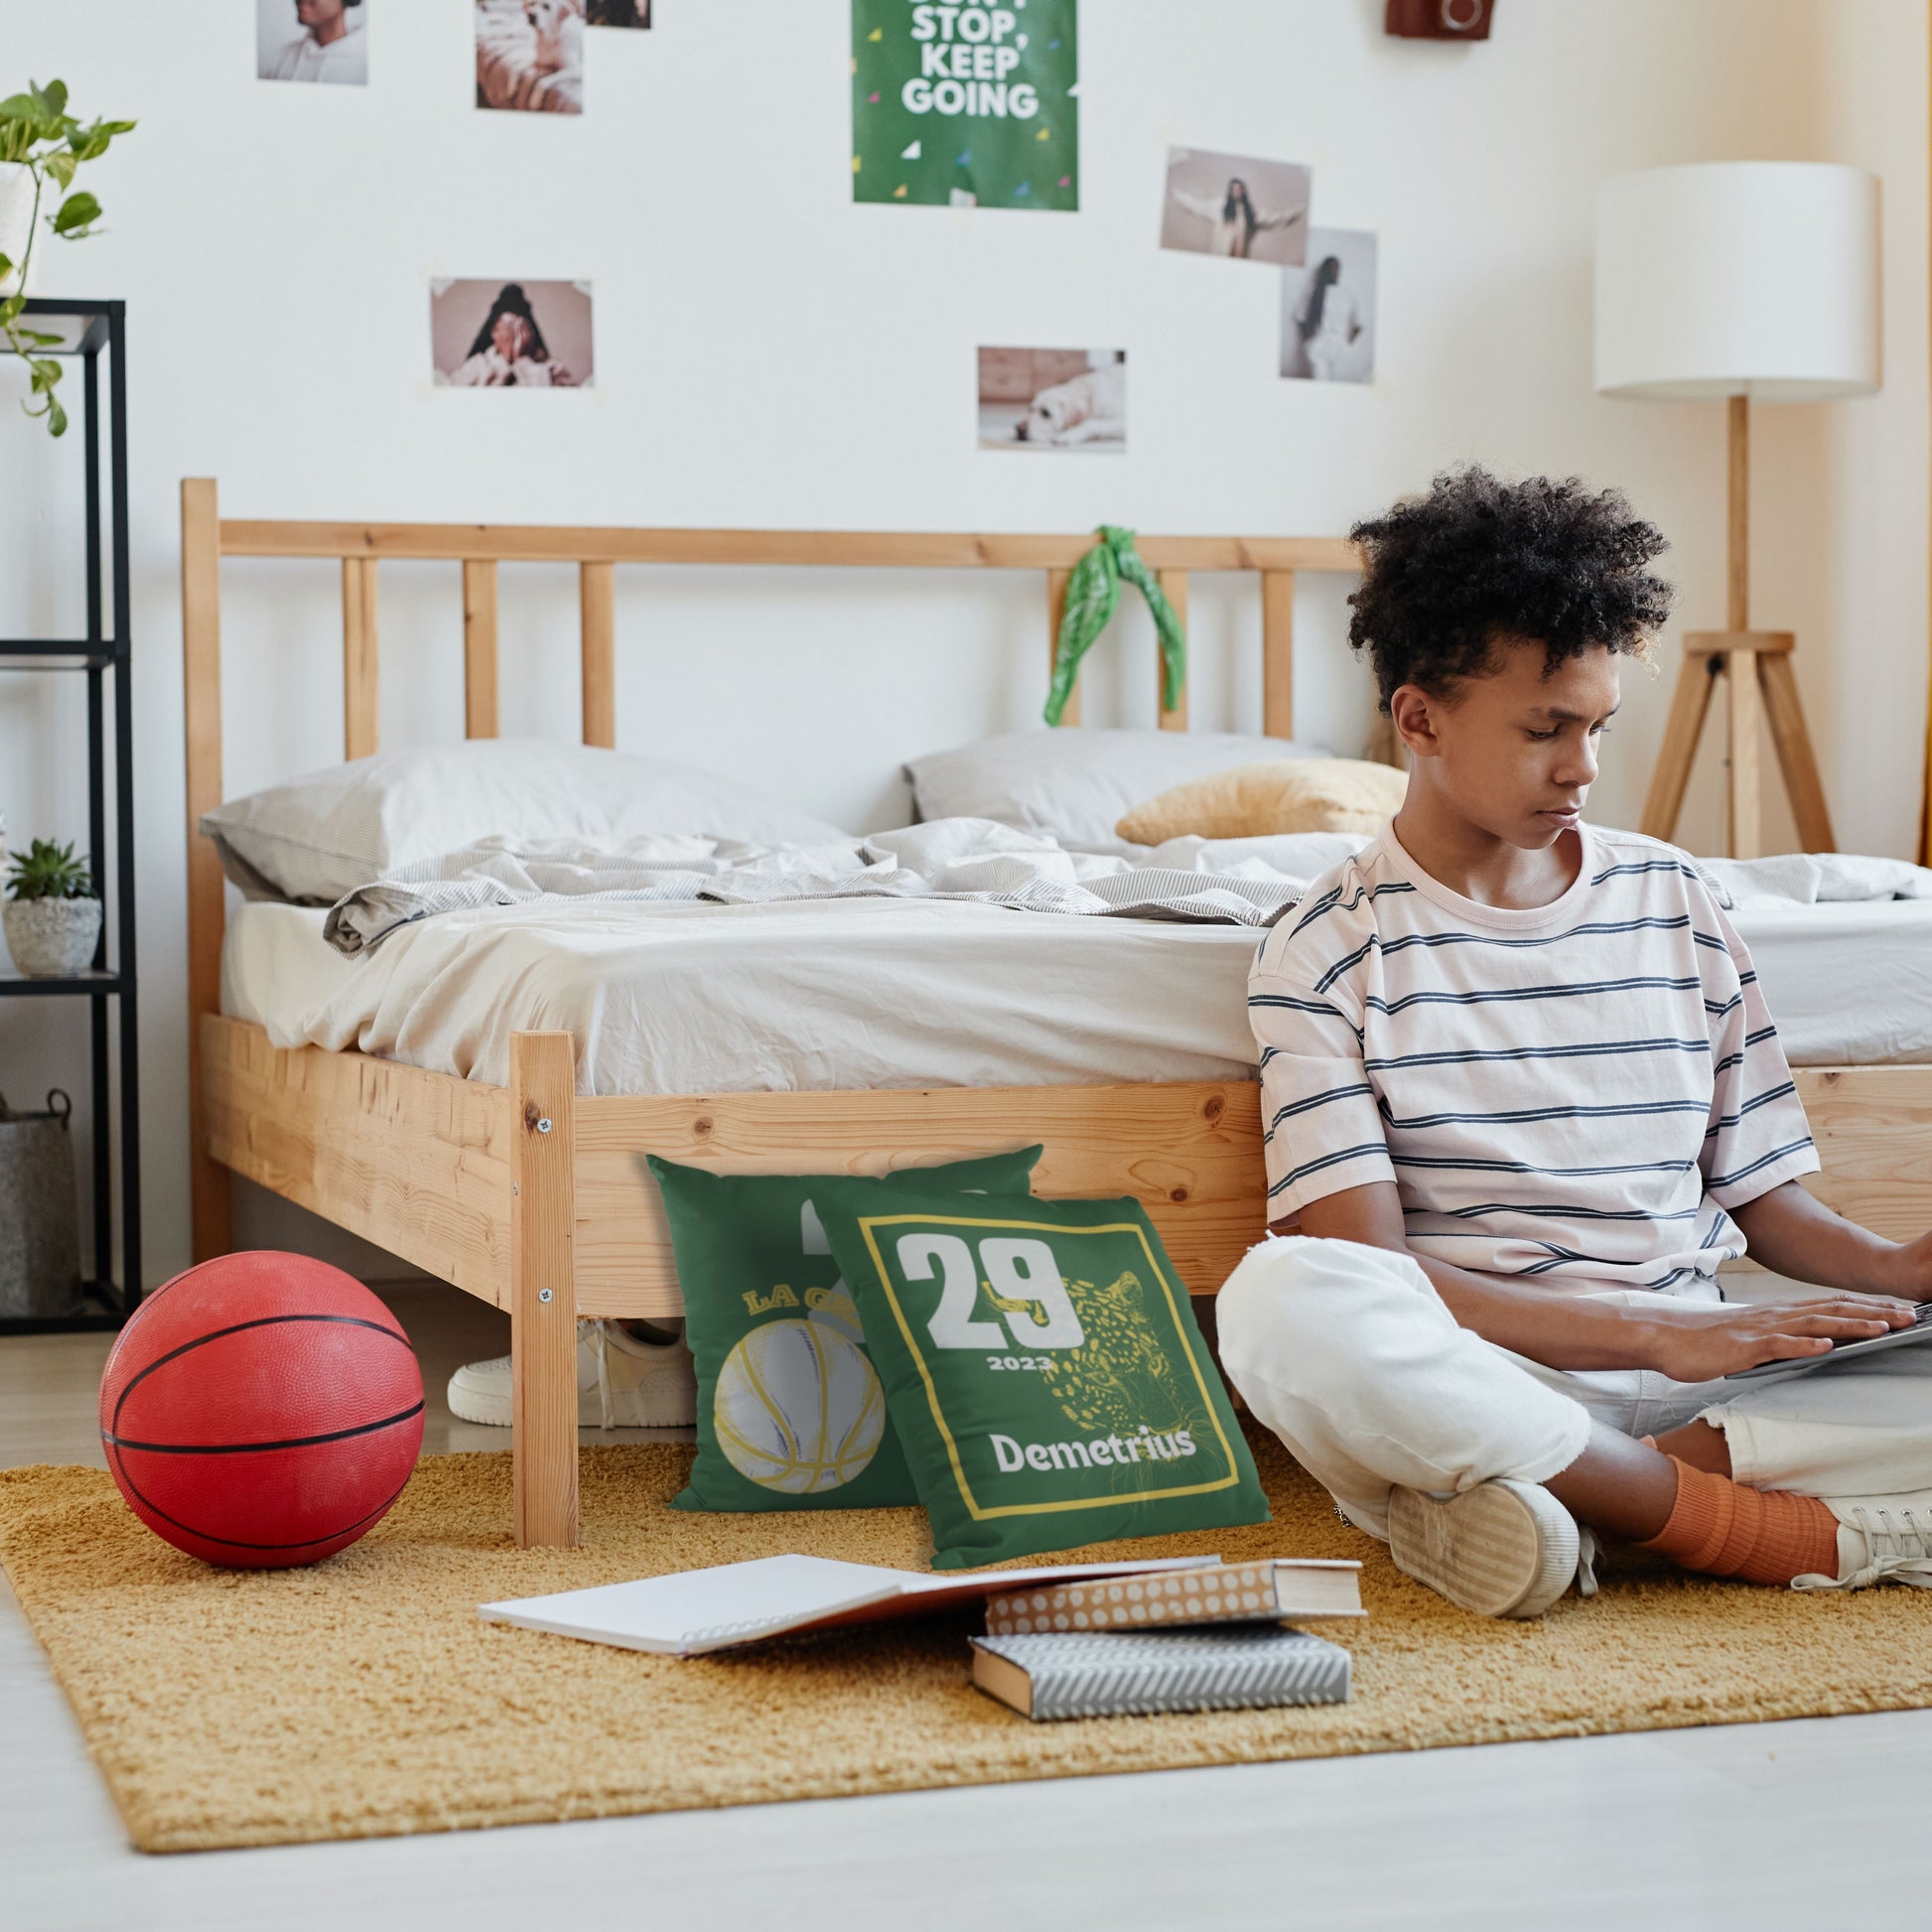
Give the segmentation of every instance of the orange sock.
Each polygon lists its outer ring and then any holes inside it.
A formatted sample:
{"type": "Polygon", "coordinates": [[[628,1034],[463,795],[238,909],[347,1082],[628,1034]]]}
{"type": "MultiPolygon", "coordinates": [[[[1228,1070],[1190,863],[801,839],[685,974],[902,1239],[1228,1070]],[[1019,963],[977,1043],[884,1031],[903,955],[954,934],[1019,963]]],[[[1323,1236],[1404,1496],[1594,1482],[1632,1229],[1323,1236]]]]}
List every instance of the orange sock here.
{"type": "Polygon", "coordinates": [[[1671,1514],[1662,1532],[1638,1547],[1659,1552],[1689,1571],[1767,1585],[1787,1586],[1798,1576],[1817,1573],[1836,1577],[1838,1570],[1837,1520],[1821,1499],[1789,1492],[1756,1490],[1715,1473],[1698,1469],[1673,1456],[1679,1484],[1671,1514]]]}

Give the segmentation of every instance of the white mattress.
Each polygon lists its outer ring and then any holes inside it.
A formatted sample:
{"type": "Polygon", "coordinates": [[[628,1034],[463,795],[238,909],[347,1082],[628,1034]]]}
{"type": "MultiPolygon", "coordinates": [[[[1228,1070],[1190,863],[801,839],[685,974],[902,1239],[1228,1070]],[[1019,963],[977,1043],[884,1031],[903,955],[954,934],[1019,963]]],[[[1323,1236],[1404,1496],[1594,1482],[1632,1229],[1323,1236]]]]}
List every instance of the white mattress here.
{"type": "MultiPolygon", "coordinates": [[[[322,911],[252,902],[231,918],[223,954],[222,1011],[263,1025],[277,1044],[360,1050],[494,1084],[506,1084],[512,1030],[567,1029],[579,1039],[579,1091],[593,1094],[1067,1084],[1254,1077],[1244,982],[1260,934],[1253,928],[1020,912],[972,903],[857,898],[741,906],[561,901],[450,914],[403,929],[366,958],[344,959],[322,941],[322,911]]],[[[1795,904],[1737,914],[1791,1060],[1798,1064],[1932,1062],[1932,900],[1795,904]]]]}

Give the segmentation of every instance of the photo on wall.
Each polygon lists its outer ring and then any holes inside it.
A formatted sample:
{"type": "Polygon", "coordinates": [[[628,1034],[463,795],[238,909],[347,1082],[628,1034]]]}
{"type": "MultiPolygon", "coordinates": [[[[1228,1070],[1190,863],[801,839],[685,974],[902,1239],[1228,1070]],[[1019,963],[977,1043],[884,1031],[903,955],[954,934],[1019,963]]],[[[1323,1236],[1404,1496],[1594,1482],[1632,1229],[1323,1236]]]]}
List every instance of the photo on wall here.
{"type": "Polygon", "coordinates": [[[1311,186],[1311,172],[1306,166],[1190,149],[1170,149],[1161,234],[1161,247],[1265,262],[1285,267],[1301,266],[1307,249],[1311,186]]]}
{"type": "Polygon", "coordinates": [[[367,0],[257,0],[257,75],[262,80],[358,85],[367,83],[367,0]]]}
{"type": "Polygon", "coordinates": [[[958,0],[958,4],[908,4],[908,0],[852,0],[853,197],[859,203],[1075,210],[1079,207],[1077,0],[958,0]]]}
{"type": "Polygon", "coordinates": [[[584,101],[583,57],[586,25],[584,0],[474,0],[477,65],[477,107],[484,109],[582,114],[584,101]]]}
{"type": "Polygon", "coordinates": [[[593,27],[609,27],[630,29],[648,29],[651,24],[650,14],[651,0],[588,0],[588,24],[593,27]]]}
{"type": "Polygon", "coordinates": [[[979,448],[1006,451],[1055,451],[1097,454],[1126,452],[1126,351],[1115,349],[1096,350],[983,346],[978,349],[979,448]]]}
{"type": "Polygon", "coordinates": [[[585,388],[592,386],[594,370],[592,283],[568,281],[456,279],[431,282],[432,360],[438,386],[484,387],[585,388]]]}
{"type": "Polygon", "coordinates": [[[1305,266],[1284,271],[1281,375],[1287,378],[1364,383],[1374,380],[1378,243],[1373,231],[1314,229],[1310,232],[1305,266]]]}

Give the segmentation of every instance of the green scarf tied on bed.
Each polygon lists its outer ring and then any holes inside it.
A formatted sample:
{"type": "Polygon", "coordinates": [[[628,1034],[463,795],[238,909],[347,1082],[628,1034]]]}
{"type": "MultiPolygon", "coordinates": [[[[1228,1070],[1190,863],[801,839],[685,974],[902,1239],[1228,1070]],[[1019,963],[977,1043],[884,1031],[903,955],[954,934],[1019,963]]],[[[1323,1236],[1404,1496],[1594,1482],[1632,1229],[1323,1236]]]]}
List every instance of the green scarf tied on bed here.
{"type": "Polygon", "coordinates": [[[1177,708],[1185,676],[1185,635],[1179,618],[1135,545],[1135,531],[1119,526],[1099,526],[1099,542],[1080,559],[1071,572],[1057,638],[1049,693],[1043,714],[1046,725],[1057,728],[1074,687],[1081,659],[1112,619],[1118,604],[1122,578],[1140,589],[1148,603],[1158,631],[1163,669],[1162,705],[1168,712],[1177,708]]]}

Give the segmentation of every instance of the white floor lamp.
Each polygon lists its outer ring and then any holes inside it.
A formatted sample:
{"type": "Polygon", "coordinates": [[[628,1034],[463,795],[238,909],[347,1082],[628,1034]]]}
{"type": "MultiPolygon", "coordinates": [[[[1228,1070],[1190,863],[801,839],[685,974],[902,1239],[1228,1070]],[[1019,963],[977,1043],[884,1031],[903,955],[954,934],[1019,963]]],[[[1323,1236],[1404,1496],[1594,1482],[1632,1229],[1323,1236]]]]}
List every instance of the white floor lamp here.
{"type": "Polygon", "coordinates": [[[1656,400],[1728,399],[1728,607],[1725,629],[1691,632],[1642,819],[1645,834],[1672,836],[1717,678],[1727,680],[1729,736],[1729,849],[1734,857],[1761,853],[1759,724],[1769,724],[1803,850],[1833,851],[1833,832],[1792,670],[1793,633],[1750,628],[1748,587],[1748,431],[1750,402],[1808,402],[1870,394],[1880,383],[1878,182],[1861,169],[1828,164],[1755,162],[1706,164],[1644,171],[1610,180],[1598,195],[1595,257],[1595,388],[1607,396],[1656,400]]]}

